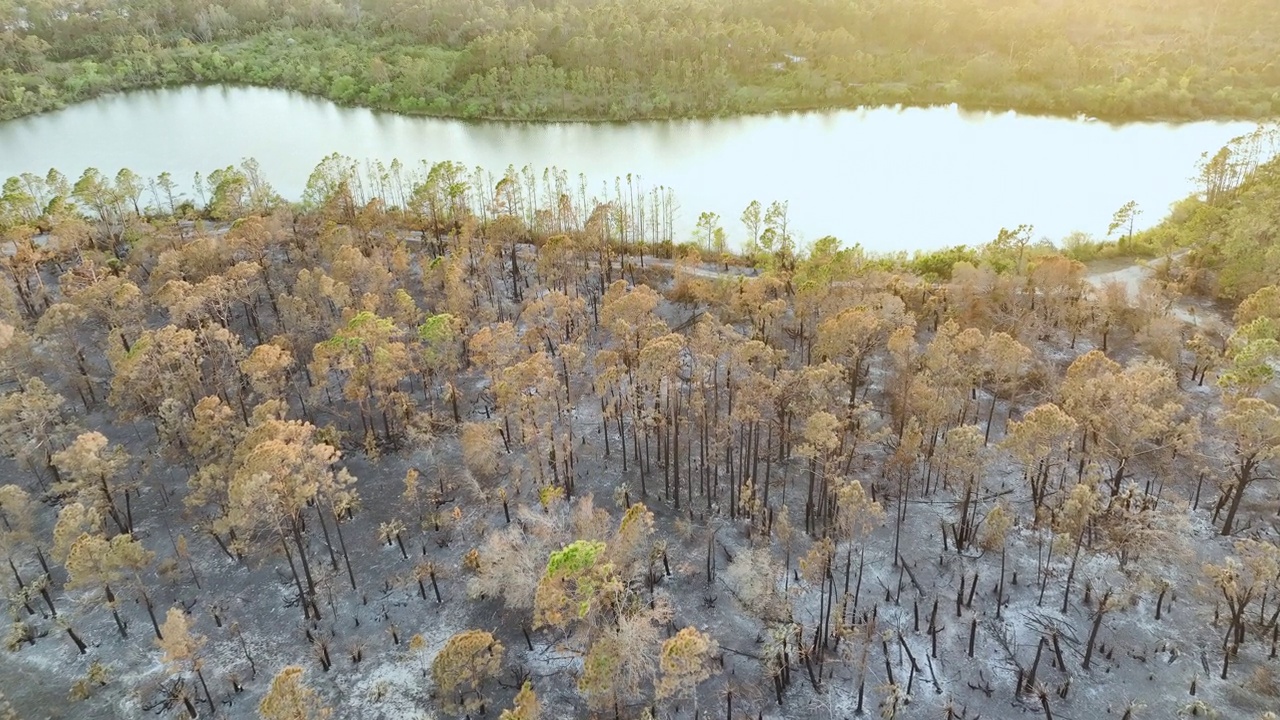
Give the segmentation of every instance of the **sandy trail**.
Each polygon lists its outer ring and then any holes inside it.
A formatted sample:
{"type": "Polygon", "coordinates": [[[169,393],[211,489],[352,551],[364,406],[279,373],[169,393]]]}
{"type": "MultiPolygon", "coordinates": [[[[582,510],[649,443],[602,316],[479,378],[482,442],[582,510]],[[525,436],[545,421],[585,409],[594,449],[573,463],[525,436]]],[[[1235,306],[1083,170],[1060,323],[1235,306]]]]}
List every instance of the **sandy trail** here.
{"type": "MultiPolygon", "coordinates": [[[[1125,288],[1127,296],[1131,302],[1137,300],[1143,282],[1155,276],[1157,264],[1165,262],[1164,257],[1148,260],[1136,260],[1120,259],[1099,261],[1089,266],[1085,279],[1097,289],[1116,282],[1125,288]]],[[[1212,332],[1228,333],[1230,329],[1228,318],[1208,298],[1178,296],[1170,311],[1176,317],[1190,324],[1212,332]]],[[[1170,257],[1175,262],[1186,254],[1185,250],[1170,257]]]]}

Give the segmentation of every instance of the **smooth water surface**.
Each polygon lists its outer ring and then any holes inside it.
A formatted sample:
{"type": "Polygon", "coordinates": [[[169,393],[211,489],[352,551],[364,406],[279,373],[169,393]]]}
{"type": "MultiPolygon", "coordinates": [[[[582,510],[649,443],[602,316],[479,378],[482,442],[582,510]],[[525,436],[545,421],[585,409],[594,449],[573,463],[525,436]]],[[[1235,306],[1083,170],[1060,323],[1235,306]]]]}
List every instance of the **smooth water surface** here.
{"type": "Polygon", "coordinates": [[[1032,223],[1037,237],[1060,239],[1077,229],[1103,237],[1115,209],[1135,199],[1143,210],[1139,226],[1159,221],[1170,204],[1193,191],[1192,177],[1199,156],[1256,127],[1247,122],[1139,123],[1112,125],[1097,121],[967,112],[952,108],[908,109],[885,108],[708,120],[639,122],[619,124],[470,122],[420,118],[338,107],[331,102],[281,90],[195,86],[109,96],[50,113],[0,124],[0,178],[55,167],[74,179],[90,165],[110,175],[125,166],[148,178],[166,170],[189,188],[191,176],[254,157],[277,190],[287,198],[298,199],[312,169],[328,153],[414,165],[420,160],[454,160],[499,174],[508,166],[560,167],[574,177],[584,172],[595,192],[618,176],[638,175],[644,187],[673,187],[679,203],[678,231],[686,237],[700,211],[716,211],[734,242],[742,237],[741,212],[751,200],[788,200],[792,228],[802,242],[829,235],[879,251],[926,249],[991,240],[1001,228],[1032,223]]]}

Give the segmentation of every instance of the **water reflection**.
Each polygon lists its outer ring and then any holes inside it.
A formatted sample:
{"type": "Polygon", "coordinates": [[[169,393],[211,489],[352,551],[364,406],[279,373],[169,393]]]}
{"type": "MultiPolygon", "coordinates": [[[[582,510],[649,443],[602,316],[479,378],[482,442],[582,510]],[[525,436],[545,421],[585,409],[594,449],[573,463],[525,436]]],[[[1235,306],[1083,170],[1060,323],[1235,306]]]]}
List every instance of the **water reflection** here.
{"type": "Polygon", "coordinates": [[[681,208],[678,229],[687,233],[702,210],[719,212],[731,238],[741,237],[740,212],[751,200],[788,200],[791,225],[804,241],[830,234],[878,250],[911,249],[987,241],[1003,226],[1035,224],[1037,235],[1060,238],[1077,229],[1103,236],[1112,212],[1130,199],[1146,210],[1140,220],[1154,223],[1171,203],[1192,191],[1189,178],[1200,155],[1253,128],[1251,123],[1123,124],[966,111],[953,106],[926,109],[897,107],[697,121],[541,124],[436,120],[345,108],[295,93],[257,88],[188,87],[127,93],[81,104],[58,112],[0,124],[0,177],[56,167],[74,178],[88,165],[110,174],[125,166],[147,177],[169,170],[180,182],[253,156],[283,196],[299,198],[311,169],[330,152],[416,167],[419,160],[454,160],[500,173],[509,165],[558,166],[575,178],[585,172],[591,192],[629,172],[647,187],[662,185],[675,189],[681,208]]]}

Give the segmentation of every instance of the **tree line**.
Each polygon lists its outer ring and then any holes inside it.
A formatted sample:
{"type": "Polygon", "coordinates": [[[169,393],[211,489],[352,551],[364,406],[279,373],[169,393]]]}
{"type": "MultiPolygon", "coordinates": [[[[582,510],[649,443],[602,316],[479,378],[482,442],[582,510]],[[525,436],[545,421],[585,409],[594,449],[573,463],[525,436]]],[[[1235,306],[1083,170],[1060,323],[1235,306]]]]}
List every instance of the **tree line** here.
{"type": "Polygon", "coordinates": [[[946,104],[1115,119],[1275,116],[1277,72],[1271,60],[1280,11],[1264,0],[1207,5],[1200,0],[1168,2],[1088,0],[1049,8],[1034,0],[893,0],[868,4],[813,0],[782,4],[761,0],[734,3],[670,0],[638,6],[617,0],[531,2],[362,0],[296,0],[268,3],[234,0],[215,3],[115,0],[87,3],[46,0],[5,0],[0,9],[0,118],[16,117],[115,91],[190,83],[244,83],[297,90],[349,104],[409,113],[468,118],[607,119],[696,116],[888,104],[946,104]]]}

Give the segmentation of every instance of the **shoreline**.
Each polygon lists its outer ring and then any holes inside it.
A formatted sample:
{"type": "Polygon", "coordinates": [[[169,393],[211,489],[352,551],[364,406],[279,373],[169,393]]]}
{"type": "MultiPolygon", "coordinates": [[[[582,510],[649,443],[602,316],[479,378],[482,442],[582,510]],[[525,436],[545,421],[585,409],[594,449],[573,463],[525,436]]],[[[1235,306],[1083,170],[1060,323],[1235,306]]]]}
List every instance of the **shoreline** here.
{"type": "Polygon", "coordinates": [[[233,82],[213,81],[187,81],[171,83],[142,83],[97,93],[40,110],[9,116],[0,107],[0,124],[48,115],[79,105],[134,93],[178,90],[189,87],[253,88],[293,93],[309,98],[327,101],[340,108],[363,109],[377,114],[479,123],[533,125],[572,124],[593,125],[622,125],[638,123],[666,123],[680,121],[704,121],[761,118],[782,115],[822,114],[882,110],[945,109],[954,108],[961,113],[1000,115],[1010,113],[1025,117],[1103,123],[1112,128],[1138,124],[1181,125],[1204,122],[1222,123],[1247,122],[1262,124],[1280,120],[1280,115],[1217,114],[1157,115],[1125,115],[1091,114],[1083,110],[1061,112],[1025,105],[962,102],[958,100],[931,102],[795,103],[781,103],[773,107],[725,112],[660,113],[636,114],[621,118],[551,113],[534,118],[494,114],[468,116],[461,113],[440,113],[397,110],[380,105],[346,102],[322,93],[311,92],[284,84],[258,83],[242,80],[233,82]]]}

